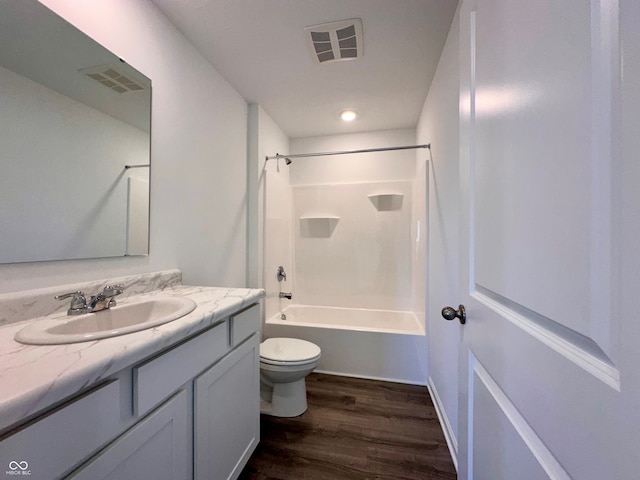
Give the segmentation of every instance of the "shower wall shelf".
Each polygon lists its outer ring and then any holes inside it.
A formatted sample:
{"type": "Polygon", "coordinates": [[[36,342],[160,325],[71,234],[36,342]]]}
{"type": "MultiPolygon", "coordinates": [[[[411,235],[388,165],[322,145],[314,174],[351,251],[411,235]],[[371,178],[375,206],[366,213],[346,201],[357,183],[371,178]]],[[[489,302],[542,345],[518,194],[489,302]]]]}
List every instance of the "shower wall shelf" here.
{"type": "Polygon", "coordinates": [[[401,210],[403,202],[404,194],[377,194],[375,195],[368,195],[368,197],[371,202],[378,211],[388,211],[401,210]]]}
{"type": "Polygon", "coordinates": [[[317,216],[311,217],[309,216],[299,217],[300,223],[300,234],[302,237],[313,238],[329,238],[335,229],[340,217],[334,216],[317,216]]]}

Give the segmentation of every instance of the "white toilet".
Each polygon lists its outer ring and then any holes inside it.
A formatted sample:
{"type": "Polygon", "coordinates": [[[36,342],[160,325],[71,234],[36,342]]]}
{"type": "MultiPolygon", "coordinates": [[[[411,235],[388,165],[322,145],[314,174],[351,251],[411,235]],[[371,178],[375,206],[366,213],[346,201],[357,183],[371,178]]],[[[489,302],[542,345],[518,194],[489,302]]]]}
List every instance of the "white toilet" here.
{"type": "Polygon", "coordinates": [[[305,377],[314,370],[321,356],[321,349],[313,343],[304,340],[291,338],[269,338],[260,344],[260,375],[261,413],[279,417],[295,417],[305,412],[307,408],[305,377]]]}

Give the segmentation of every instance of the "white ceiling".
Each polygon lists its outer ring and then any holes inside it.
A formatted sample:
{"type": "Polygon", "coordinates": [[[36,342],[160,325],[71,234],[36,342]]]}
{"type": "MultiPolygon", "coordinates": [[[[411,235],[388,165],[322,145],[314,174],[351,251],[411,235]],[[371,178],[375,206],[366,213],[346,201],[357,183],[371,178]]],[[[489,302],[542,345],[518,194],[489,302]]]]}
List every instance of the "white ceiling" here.
{"type": "Polygon", "coordinates": [[[171,21],[249,103],[259,103],[290,138],[415,127],[457,5],[457,0],[152,0],[171,21]],[[313,62],[305,43],[304,27],[351,18],[362,18],[364,37],[364,55],[361,59],[319,64],[313,62]],[[359,118],[350,124],[340,121],[339,115],[346,107],[359,111],[359,118]]]}

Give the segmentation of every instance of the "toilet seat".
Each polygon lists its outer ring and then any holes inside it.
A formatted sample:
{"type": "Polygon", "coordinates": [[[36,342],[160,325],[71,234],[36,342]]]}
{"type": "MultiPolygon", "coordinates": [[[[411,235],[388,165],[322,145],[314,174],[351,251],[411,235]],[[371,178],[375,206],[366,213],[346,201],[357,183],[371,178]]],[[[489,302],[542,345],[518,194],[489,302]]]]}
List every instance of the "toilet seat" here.
{"type": "Polygon", "coordinates": [[[321,349],[314,343],[299,339],[278,337],[280,338],[270,338],[261,343],[260,348],[260,362],[272,365],[301,365],[317,361],[321,355],[321,349]]]}

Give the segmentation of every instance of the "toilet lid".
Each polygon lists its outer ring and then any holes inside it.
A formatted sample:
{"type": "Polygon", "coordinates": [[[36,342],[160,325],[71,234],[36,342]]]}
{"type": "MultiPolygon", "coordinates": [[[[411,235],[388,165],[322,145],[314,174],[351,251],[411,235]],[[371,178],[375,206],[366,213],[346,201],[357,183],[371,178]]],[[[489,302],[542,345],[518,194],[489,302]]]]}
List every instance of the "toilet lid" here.
{"type": "Polygon", "coordinates": [[[281,362],[298,362],[313,359],[320,355],[321,349],[315,344],[304,340],[291,338],[270,338],[261,343],[260,348],[260,357],[264,359],[281,362]]]}

